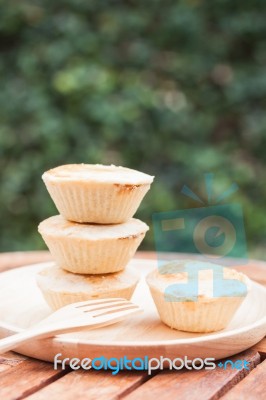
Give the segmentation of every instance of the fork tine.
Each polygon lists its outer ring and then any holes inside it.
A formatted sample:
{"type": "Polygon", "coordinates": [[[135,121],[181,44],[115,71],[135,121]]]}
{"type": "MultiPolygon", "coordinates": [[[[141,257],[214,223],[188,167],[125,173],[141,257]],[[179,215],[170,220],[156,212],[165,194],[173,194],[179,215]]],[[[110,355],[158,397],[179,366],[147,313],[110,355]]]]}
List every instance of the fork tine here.
{"type": "Polygon", "coordinates": [[[86,306],[84,305],[81,309],[80,307],[80,311],[85,312],[93,312],[98,310],[102,310],[110,308],[116,308],[123,305],[129,305],[133,304],[124,299],[124,300],[117,301],[105,303],[102,303],[98,305],[90,305],[86,306]]]}
{"type": "Polygon", "coordinates": [[[81,302],[79,302],[71,305],[75,308],[81,308],[86,306],[90,306],[103,304],[112,302],[126,300],[123,298],[104,298],[100,299],[94,299],[81,302]]]}
{"type": "Polygon", "coordinates": [[[139,306],[132,303],[126,303],[128,304],[118,306],[114,306],[103,309],[101,309],[97,311],[84,311],[91,314],[91,317],[105,316],[109,314],[113,314],[117,312],[133,309],[137,309],[141,308],[139,306]]]}
{"type": "Polygon", "coordinates": [[[94,324],[93,324],[96,329],[100,324],[100,326],[109,325],[113,323],[115,323],[125,319],[130,315],[139,313],[144,311],[140,307],[136,307],[134,308],[126,309],[102,315],[98,315],[94,320],[94,324]]]}

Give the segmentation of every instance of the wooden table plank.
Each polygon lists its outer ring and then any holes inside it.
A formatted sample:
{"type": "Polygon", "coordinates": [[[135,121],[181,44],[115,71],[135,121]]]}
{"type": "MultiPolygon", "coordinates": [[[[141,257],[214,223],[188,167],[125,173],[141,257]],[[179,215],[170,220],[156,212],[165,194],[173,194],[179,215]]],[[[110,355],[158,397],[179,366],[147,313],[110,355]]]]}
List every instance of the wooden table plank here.
{"type": "Polygon", "coordinates": [[[261,360],[265,360],[266,358],[266,338],[263,339],[258,343],[254,346],[253,345],[252,350],[259,352],[260,356],[261,356],[261,360]]]}
{"type": "Polygon", "coordinates": [[[117,399],[131,391],[139,386],[149,378],[146,372],[121,372],[116,375],[112,375],[110,371],[88,371],[81,370],[77,371],[74,371],[68,374],[26,398],[28,400],[45,400],[49,399],[64,400],[84,400],[84,398],[92,400],[108,400],[117,399]]]}
{"type": "Polygon", "coordinates": [[[24,360],[17,358],[18,362],[16,363],[11,357],[9,365],[10,368],[0,373],[0,399],[9,400],[22,399],[26,396],[38,390],[54,381],[68,372],[69,368],[64,371],[60,370],[54,370],[53,364],[28,358],[24,360]]]}
{"type": "Polygon", "coordinates": [[[261,400],[265,400],[266,396],[266,360],[258,365],[248,376],[229,391],[226,395],[222,397],[222,400],[261,400]]]}
{"type": "Polygon", "coordinates": [[[14,353],[15,352],[6,352],[5,354],[1,355],[0,356],[0,377],[3,372],[8,370],[15,366],[16,366],[28,358],[28,357],[14,353]]]}
{"type": "MultiPolygon", "coordinates": [[[[123,400],[131,400],[148,399],[151,393],[153,397],[162,400],[170,400],[179,398],[183,400],[214,400],[218,399],[238,382],[244,378],[250,371],[243,368],[239,370],[229,368],[225,370],[221,368],[217,368],[214,370],[198,370],[164,371],[155,376],[128,395],[123,397],[123,400]]],[[[240,359],[244,359],[248,361],[250,370],[254,368],[259,363],[260,359],[258,352],[248,350],[231,358],[232,362],[240,359]]],[[[234,400],[240,400],[242,397],[235,397],[234,400]]]]}
{"type": "Polygon", "coordinates": [[[1,272],[14,268],[29,264],[33,264],[41,262],[50,261],[53,259],[48,251],[29,251],[27,252],[14,252],[0,253],[0,272],[1,272]]]}

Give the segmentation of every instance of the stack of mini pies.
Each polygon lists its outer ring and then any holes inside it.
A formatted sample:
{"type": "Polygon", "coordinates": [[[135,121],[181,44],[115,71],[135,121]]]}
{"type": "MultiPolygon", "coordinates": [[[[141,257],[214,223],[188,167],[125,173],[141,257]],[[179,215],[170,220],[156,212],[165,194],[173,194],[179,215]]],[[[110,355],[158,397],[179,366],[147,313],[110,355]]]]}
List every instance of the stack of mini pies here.
{"type": "Polygon", "coordinates": [[[37,274],[37,282],[49,306],[54,310],[71,303],[96,298],[121,297],[130,299],[138,281],[138,275],[127,265],[135,253],[149,228],[145,223],[137,219],[132,218],[153,181],[153,177],[135,170],[121,167],[85,164],[72,164],[58,167],[44,173],[42,177],[49,193],[60,214],[49,218],[40,223],[38,229],[50,251],[55,261],[55,265],[46,268],[37,274]]]}

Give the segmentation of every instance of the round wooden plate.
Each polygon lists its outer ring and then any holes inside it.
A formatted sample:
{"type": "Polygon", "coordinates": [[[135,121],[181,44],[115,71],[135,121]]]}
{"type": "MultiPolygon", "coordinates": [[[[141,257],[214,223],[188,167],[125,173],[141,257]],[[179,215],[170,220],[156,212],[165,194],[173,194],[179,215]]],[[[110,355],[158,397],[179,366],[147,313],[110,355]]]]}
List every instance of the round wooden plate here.
{"type": "MultiPolygon", "coordinates": [[[[46,361],[52,361],[57,353],[62,353],[61,359],[67,357],[71,358],[76,357],[80,359],[87,357],[91,358],[103,356],[119,358],[125,356],[129,358],[148,356],[149,357],[158,357],[181,358],[186,356],[190,359],[197,358],[213,357],[217,359],[227,357],[240,352],[252,346],[261,340],[266,335],[266,289],[255,282],[251,282],[251,290],[228,327],[222,331],[206,334],[199,334],[183,332],[170,329],[160,321],[148,289],[145,283],[144,276],[152,269],[157,268],[156,260],[147,260],[134,259],[130,262],[143,276],[136,290],[132,300],[144,308],[143,313],[111,326],[95,330],[85,330],[75,333],[65,334],[49,339],[37,340],[18,348],[17,352],[46,361]]],[[[36,272],[52,263],[42,263],[12,270],[0,274],[0,337],[4,337],[29,327],[48,315],[51,311],[46,304],[35,282],[35,276],[36,272]]]]}

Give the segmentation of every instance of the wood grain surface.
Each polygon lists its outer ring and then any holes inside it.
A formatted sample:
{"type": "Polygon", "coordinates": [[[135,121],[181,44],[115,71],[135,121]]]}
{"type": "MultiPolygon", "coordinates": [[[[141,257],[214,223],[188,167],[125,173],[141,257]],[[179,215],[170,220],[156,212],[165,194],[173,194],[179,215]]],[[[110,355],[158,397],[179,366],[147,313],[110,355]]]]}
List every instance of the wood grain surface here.
{"type": "MultiPolygon", "coordinates": [[[[156,399],[161,400],[185,399],[210,400],[220,399],[227,400],[265,400],[266,386],[266,361],[262,361],[266,356],[266,338],[249,350],[241,354],[234,356],[235,359],[244,358],[250,362],[250,370],[217,369],[213,371],[202,370],[196,371],[164,371],[150,377],[145,372],[137,373],[122,372],[114,376],[110,372],[82,371],[72,371],[68,369],[61,371],[54,370],[52,364],[36,360],[10,352],[0,356],[0,400],[20,400],[24,399],[35,400],[66,400],[70,399],[109,400],[115,399],[142,400],[156,399]]],[[[51,258],[47,252],[30,252],[26,253],[6,253],[0,255],[0,271],[32,263],[46,261],[51,258]]],[[[252,274],[254,279],[261,282],[266,278],[260,262],[257,270],[255,262],[252,274]]],[[[139,258],[155,258],[155,253],[140,253],[139,258]]]]}
{"type": "Polygon", "coordinates": [[[243,380],[233,388],[224,396],[221,398],[224,400],[234,400],[238,399],[245,400],[258,400],[266,398],[266,360],[260,364],[243,380]]]}
{"type": "Polygon", "coordinates": [[[28,400],[43,400],[52,399],[55,395],[57,399],[72,400],[84,400],[84,394],[86,394],[86,399],[95,400],[115,399],[123,397],[129,392],[132,391],[144,383],[147,379],[147,374],[136,372],[131,373],[127,372],[120,373],[117,375],[113,375],[109,372],[94,371],[90,372],[84,371],[75,371],[68,374],[30,396],[25,398],[28,400]]]}
{"type": "MultiPolygon", "coordinates": [[[[187,371],[189,370],[173,371],[164,371],[154,377],[137,389],[132,393],[125,397],[125,400],[135,400],[148,398],[149,394],[153,393],[154,397],[162,400],[175,399],[177,393],[182,393],[182,400],[214,400],[218,399],[226,392],[247,375],[250,371],[247,370],[242,368],[239,370],[230,368],[225,370],[218,368],[214,370],[204,370],[206,369],[187,371]],[[165,387],[165,391],[161,389],[165,387]]],[[[244,359],[249,362],[249,366],[251,371],[259,362],[260,360],[259,354],[254,351],[247,351],[231,358],[232,362],[240,359],[244,359]]]]}
{"type": "Polygon", "coordinates": [[[54,370],[53,365],[49,363],[43,362],[28,358],[22,359],[17,355],[13,355],[5,360],[5,356],[0,362],[10,367],[0,372],[0,399],[6,400],[21,399],[34,392],[51,383],[66,373],[66,371],[58,370],[59,371],[54,370]]]}

